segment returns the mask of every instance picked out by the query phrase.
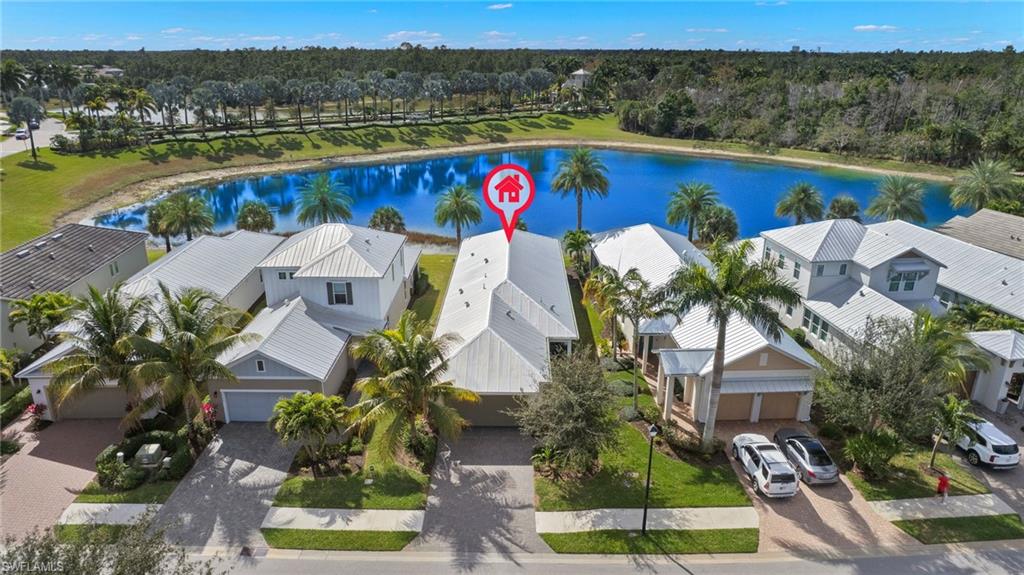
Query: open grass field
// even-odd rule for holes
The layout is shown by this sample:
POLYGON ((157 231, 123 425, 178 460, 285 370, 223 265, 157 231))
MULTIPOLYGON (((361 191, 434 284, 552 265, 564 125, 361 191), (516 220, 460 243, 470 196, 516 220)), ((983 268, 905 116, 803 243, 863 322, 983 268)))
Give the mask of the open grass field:
POLYGON ((1018 515, 964 517, 894 521, 895 525, 921 542, 927 544, 931 544, 1018 539, 1024 539, 1024 525, 1018 515))
MULTIPOLYGON (((891 474, 884 480, 867 481, 859 473, 849 473, 848 476, 853 484, 868 501, 931 497, 935 494, 937 477, 927 471, 931 451, 924 449, 917 449, 908 453, 899 455, 891 461, 894 468, 891 474)), ((976 479, 969 470, 959 464, 948 455, 940 452, 936 459, 936 466, 944 470, 950 478, 950 495, 969 495, 990 493, 989 489, 976 479)))
POLYGON ((574 533, 545 533, 540 535, 555 552, 575 554, 643 554, 661 555, 669 554, 724 553, 752 553, 758 551, 759 529, 745 529, 673 530, 648 530, 646 537, 638 531, 605 530, 574 533))

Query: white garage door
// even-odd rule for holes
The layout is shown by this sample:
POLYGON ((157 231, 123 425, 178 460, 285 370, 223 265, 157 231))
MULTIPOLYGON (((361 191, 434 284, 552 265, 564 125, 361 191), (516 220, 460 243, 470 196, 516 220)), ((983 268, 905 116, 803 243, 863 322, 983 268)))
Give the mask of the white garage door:
POLYGON ((279 399, 292 397, 297 391, 232 390, 230 391, 222 391, 226 422, 265 422, 271 418, 274 406, 279 399))

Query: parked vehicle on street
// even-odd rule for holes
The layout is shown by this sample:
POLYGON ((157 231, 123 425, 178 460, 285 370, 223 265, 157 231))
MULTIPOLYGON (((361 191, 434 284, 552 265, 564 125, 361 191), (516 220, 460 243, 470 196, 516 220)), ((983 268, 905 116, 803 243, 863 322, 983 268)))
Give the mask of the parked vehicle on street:
POLYGON ((1020 450, 1015 440, 987 420, 983 420, 968 424, 972 431, 960 438, 956 445, 965 452, 967 461, 973 465, 988 465, 997 469, 1005 469, 1017 466, 1020 462, 1020 450))
POLYGON ((823 446, 821 442, 806 432, 795 428, 781 428, 773 436, 774 442, 780 447, 802 481, 807 484, 829 484, 839 482, 839 472, 838 468, 823 446))
POLYGON ((24 128, 18 128, 15 133, 16 140, 25 140, 29 138, 28 131, 24 128))
POLYGON ((35 130, 36 130, 40 128, 40 123, 38 119, 31 119, 28 124, 30 129, 35 130))
POLYGON ((765 496, 774 498, 791 497, 797 493, 798 485, 795 471, 777 445, 769 441, 765 436, 757 434, 741 434, 734 437, 732 444, 732 455, 740 462, 752 484, 755 491, 765 496))

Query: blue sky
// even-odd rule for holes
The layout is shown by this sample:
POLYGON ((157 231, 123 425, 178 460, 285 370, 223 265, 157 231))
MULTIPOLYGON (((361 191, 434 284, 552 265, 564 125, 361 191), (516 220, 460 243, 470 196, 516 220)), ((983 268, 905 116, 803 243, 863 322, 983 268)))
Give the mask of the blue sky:
POLYGON ((292 48, 310 45, 375 48, 394 47, 404 41, 432 46, 495 48, 650 48, 787 50, 793 45, 825 51, 942 50, 1002 49, 1007 43, 1024 48, 1024 2, 808 2, 797 0, 774 0, 703 3, 547 2, 308 2, 145 2, 97 3, 14 2, 3 0, 0 47, 7 49, 138 49, 229 48, 286 46, 292 48))

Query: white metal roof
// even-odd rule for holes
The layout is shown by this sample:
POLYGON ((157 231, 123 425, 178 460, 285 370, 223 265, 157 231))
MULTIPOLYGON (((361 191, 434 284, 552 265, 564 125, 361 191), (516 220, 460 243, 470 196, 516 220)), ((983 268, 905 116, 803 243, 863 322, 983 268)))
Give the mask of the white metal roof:
POLYGON ((1024 319, 1024 261, 979 247, 945 235, 899 220, 870 224, 869 228, 904 244, 909 245, 946 265, 939 271, 937 283, 941 286, 956 292, 973 300, 987 304, 1002 312, 1024 319))
POLYGON ((415 268, 415 264, 418 262, 423 250, 420 246, 409 245, 408 243, 403 246, 403 255, 406 277, 409 277, 415 268))
POLYGON ((704 255, 682 235, 647 223, 638 225, 610 230, 594 235, 592 241, 593 251, 599 263, 612 267, 621 274, 635 267, 644 279, 654 287, 666 285, 676 270, 692 261, 696 261, 707 268, 712 266, 704 255))
POLYGON ((17 378, 23 378, 30 377, 34 375, 40 375, 40 371, 43 367, 56 360, 74 351, 77 347, 73 341, 65 340, 60 342, 53 348, 24 368, 14 376, 17 378))
POLYGON ((729 378, 723 377, 721 393, 726 394, 757 393, 773 393, 813 391, 814 385, 812 378, 808 376, 806 377, 748 378, 729 378))
POLYGON ((714 354, 714 349, 696 350, 683 350, 668 349, 656 351, 660 358, 661 368, 664 374, 671 376, 699 375, 707 364, 713 360, 714 354))
POLYGON ((460 249, 438 321, 436 333, 456 333, 463 341, 449 356, 449 374, 459 385, 481 393, 516 393, 536 390, 537 383, 547 376, 547 339, 578 339, 578 333, 561 250, 558 240, 519 230, 509 243, 501 231, 467 238, 460 249))
POLYGON ((762 232, 761 236, 779 244, 809 262, 822 262, 853 261, 870 269, 892 259, 913 251, 912 247, 874 232, 859 222, 847 219, 836 219, 799 225, 762 232))
POLYGON ((295 277, 319 277, 340 278, 363 277, 379 278, 385 274, 406 241, 403 235, 343 223, 327 223, 305 230, 291 237, 269 256, 258 265, 262 268, 296 268, 295 277))
POLYGON ((1014 330, 1000 330, 998 331, 970 332, 966 334, 977 346, 1001 358, 1009 361, 1024 360, 1024 335, 1014 330))
POLYGON ((913 312, 908 308, 867 286, 853 280, 848 279, 804 301, 806 307, 818 315, 825 321, 848 336, 856 338, 863 329, 869 317, 890 317, 909 319, 913 317, 913 312))

